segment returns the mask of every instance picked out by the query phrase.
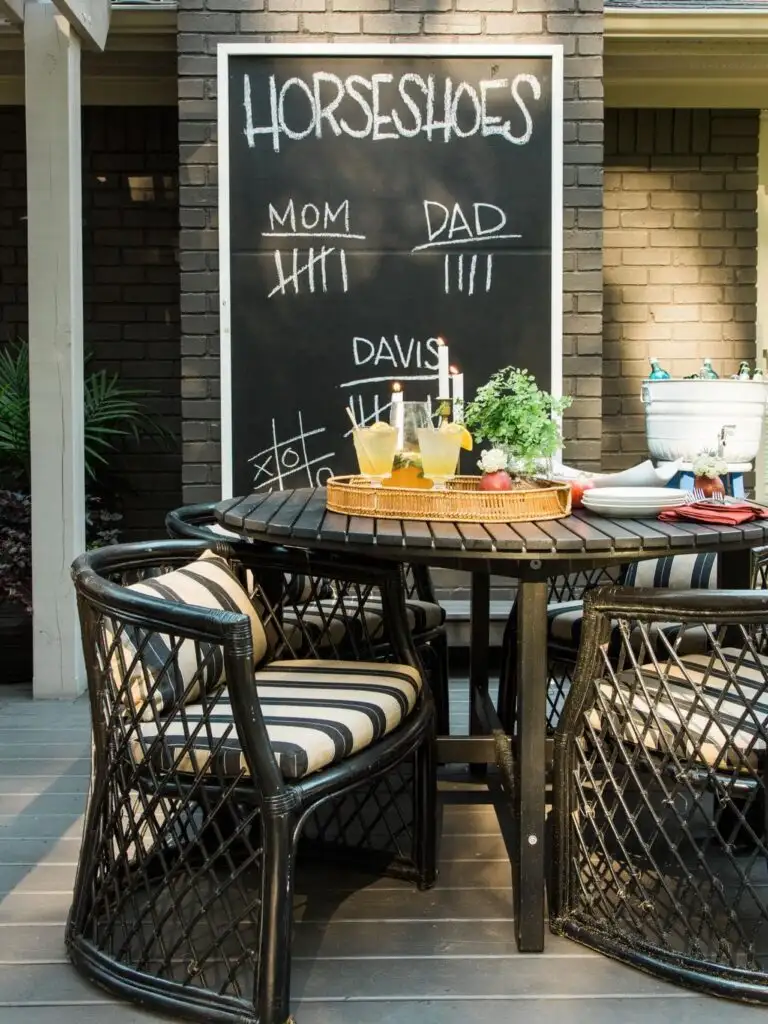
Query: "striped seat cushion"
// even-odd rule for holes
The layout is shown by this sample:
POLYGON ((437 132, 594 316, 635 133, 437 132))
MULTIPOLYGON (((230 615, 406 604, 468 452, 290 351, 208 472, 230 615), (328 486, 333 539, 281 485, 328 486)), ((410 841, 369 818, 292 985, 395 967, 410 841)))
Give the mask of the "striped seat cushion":
MULTIPOLYGON (((348 641, 368 639, 374 642, 386 642, 382 603, 371 598, 365 601, 361 611, 359 605, 348 597, 342 601, 331 599, 320 600, 316 611, 311 605, 301 614, 301 627, 295 612, 288 610, 284 613, 284 627, 292 649, 301 655, 309 643, 306 633, 311 636, 313 645, 319 650, 325 647, 340 648, 348 641)), ((411 633, 416 637, 440 627, 445 623, 445 610, 438 604, 409 598, 405 600, 407 622, 411 633)))
MULTIPOLYGON (((275 758, 285 778, 298 779, 318 771, 368 747, 393 731, 414 708, 422 686, 419 672, 409 666, 381 663, 306 660, 302 661, 275 662, 255 673, 257 692, 275 758)), ((148 758, 156 770, 214 774, 231 778, 249 771, 234 727, 230 703, 222 696, 204 721, 203 705, 189 704, 168 723, 160 718, 140 725, 140 734, 131 743, 132 754, 138 763, 148 758)))
MULTIPOLYGON (((127 624, 115 636, 109 620, 104 619, 105 648, 116 685, 125 685, 123 700, 131 703, 136 713, 149 718, 168 709, 181 699, 191 702, 199 698, 201 686, 209 693, 225 681, 224 662, 220 646, 188 639, 181 639, 127 624)), ((242 613, 250 619, 255 667, 267 653, 267 637, 261 620, 250 599, 224 559, 207 552, 197 560, 181 568, 128 586, 128 590, 172 603, 242 613)))
MULTIPOLYGON (((409 598, 405 598, 405 605, 408 628, 413 633, 423 633, 442 626, 445 621, 445 611, 440 604, 409 598)), ((367 631, 373 640, 382 640, 384 633, 384 624, 382 602, 371 598, 364 602, 363 611, 367 631)), ((333 602, 322 602, 328 608, 333 607, 333 602)))
POLYGON ((679 590, 715 588, 717 576, 717 555, 713 552, 704 552, 696 554, 674 555, 629 563, 622 583, 626 586, 644 588, 652 587, 679 590))
MULTIPOLYGON (((632 563, 628 566, 623 581, 624 586, 643 588, 652 587, 679 590, 713 588, 716 584, 716 553, 708 552, 698 554, 669 556, 632 563)), ((558 646, 578 649, 581 636, 583 605, 581 599, 550 604, 547 609, 548 629, 548 640, 558 646)), ((653 632, 665 631, 669 637, 677 627, 674 623, 657 624, 653 632)))
POLYGON ((702 763, 721 770, 756 769, 765 750, 768 719, 768 657, 760 655, 756 657, 741 650, 725 648, 715 662, 710 655, 702 654, 682 658, 679 664, 662 664, 663 683, 655 670, 627 671, 619 674, 617 682, 599 682, 600 699, 588 713, 590 725, 598 731, 608 724, 614 736, 627 743, 643 746, 659 754, 674 753, 677 757, 702 763))
MULTIPOLYGON (((553 647, 570 652, 575 657, 580 643, 583 617, 583 606, 580 600, 548 605, 548 643, 553 647)), ((707 651, 708 638, 704 626, 697 625, 688 628, 678 642, 677 639, 681 624, 672 622, 654 622, 647 631, 647 639, 651 642, 655 656, 659 658, 666 658, 669 653, 668 644, 673 644, 679 655, 707 651)), ((642 653, 647 657, 647 642, 640 626, 634 626, 630 632, 630 644, 636 655, 642 653)), ((618 656, 621 648, 621 640, 617 621, 612 621, 608 649, 609 657, 615 660, 618 656)))

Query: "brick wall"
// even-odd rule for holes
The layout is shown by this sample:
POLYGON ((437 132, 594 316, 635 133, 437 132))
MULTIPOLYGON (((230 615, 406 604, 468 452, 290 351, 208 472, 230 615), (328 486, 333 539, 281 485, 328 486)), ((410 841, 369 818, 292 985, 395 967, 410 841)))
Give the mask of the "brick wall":
MULTIPOLYGON (((153 391, 145 406, 177 438, 180 432, 177 115, 175 108, 86 107, 83 111, 83 241, 86 349, 94 355, 89 368, 119 372, 123 385, 153 391)), ((26 336, 27 312, 25 136, 23 108, 0 107, 0 338, 26 336)), ((119 489, 124 516, 124 537, 162 536, 164 513, 181 502, 179 454, 177 448, 137 447, 127 441, 111 464, 108 480, 119 489)))
POLYGON ((180 0, 178 17, 181 273, 183 484, 185 501, 211 500, 219 495, 219 401, 217 256, 216 99, 216 44, 233 39, 284 43, 293 40, 408 42, 423 38, 436 42, 562 42, 565 52, 564 367, 567 387, 577 396, 566 425, 570 457, 597 466, 601 455, 602 270, 601 265, 603 98, 602 67, 603 35, 602 0, 180 0))
POLYGON ((680 377, 698 370, 704 357, 711 357, 718 372, 726 376, 736 371, 739 359, 755 359, 757 221, 756 216, 758 111, 610 110, 606 112, 604 220, 604 303, 603 468, 616 469, 631 465, 646 454, 643 407, 640 398, 640 382, 648 369, 648 358, 656 354, 669 371, 680 377))

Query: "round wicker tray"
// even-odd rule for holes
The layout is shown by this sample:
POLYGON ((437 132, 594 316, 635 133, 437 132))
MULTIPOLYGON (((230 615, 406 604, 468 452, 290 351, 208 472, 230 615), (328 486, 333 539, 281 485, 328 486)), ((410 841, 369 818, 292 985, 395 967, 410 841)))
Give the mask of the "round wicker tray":
POLYGON ((473 522, 518 522, 557 519, 567 516, 571 509, 571 489, 569 484, 545 480, 530 482, 530 487, 507 491, 480 491, 480 476, 458 476, 449 482, 446 490, 388 487, 384 488, 372 487, 366 478, 358 476, 331 477, 327 482, 327 509, 350 515, 390 519, 473 522))

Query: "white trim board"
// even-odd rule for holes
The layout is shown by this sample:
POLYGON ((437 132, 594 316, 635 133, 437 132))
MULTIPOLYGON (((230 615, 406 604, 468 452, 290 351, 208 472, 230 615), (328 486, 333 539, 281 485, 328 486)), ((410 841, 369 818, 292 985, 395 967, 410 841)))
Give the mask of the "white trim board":
POLYGON ((555 397, 562 395, 563 237, 563 48, 560 44, 525 45, 509 44, 402 44, 368 43, 359 44, 265 43, 218 43, 217 52, 219 224, 220 362, 221 410, 222 499, 233 497, 232 435, 231 298, 229 161, 229 57, 238 55, 347 57, 354 56, 396 56, 474 58, 538 57, 552 59, 551 260, 551 372, 550 391, 555 397))

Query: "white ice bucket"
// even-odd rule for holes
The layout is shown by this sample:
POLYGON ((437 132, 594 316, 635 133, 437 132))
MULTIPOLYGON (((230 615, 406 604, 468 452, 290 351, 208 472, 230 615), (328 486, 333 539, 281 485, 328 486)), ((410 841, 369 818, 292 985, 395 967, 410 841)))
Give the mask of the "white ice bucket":
POLYGON ((717 451, 722 437, 726 439, 723 454, 730 464, 752 462, 758 453, 768 400, 768 382, 726 379, 718 380, 672 380, 647 380, 642 383, 641 395, 645 408, 647 442, 650 455, 657 460, 682 460, 690 462, 705 449, 717 451))

